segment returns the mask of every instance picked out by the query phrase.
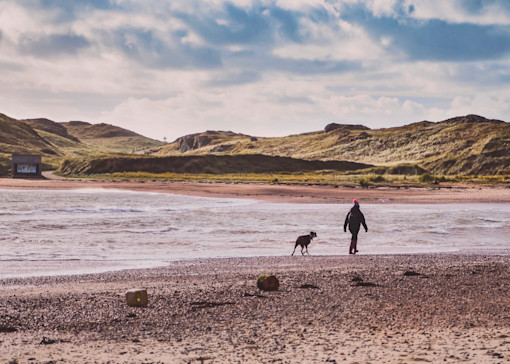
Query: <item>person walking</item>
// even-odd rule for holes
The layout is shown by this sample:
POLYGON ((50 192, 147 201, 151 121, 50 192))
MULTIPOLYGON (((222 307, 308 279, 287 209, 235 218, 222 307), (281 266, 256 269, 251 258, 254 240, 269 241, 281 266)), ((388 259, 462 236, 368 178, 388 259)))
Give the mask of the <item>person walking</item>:
POLYGON ((353 201, 354 205, 347 214, 344 225, 344 232, 348 231, 347 230, 347 226, 349 226, 349 230, 352 234, 350 246, 349 250, 349 254, 355 254, 358 252, 357 247, 358 234, 360 229, 360 225, 364 225, 363 226, 366 232, 368 232, 368 230, 363 213, 361 211, 359 206, 359 202, 355 199, 353 201))

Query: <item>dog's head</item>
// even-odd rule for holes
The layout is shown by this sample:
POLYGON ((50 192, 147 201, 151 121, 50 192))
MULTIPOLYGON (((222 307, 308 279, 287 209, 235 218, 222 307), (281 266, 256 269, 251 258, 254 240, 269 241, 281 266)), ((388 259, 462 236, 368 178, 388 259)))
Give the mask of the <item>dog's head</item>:
POLYGON ((313 238, 317 237, 317 236, 316 232, 311 231, 310 234, 310 236, 313 240, 313 238))

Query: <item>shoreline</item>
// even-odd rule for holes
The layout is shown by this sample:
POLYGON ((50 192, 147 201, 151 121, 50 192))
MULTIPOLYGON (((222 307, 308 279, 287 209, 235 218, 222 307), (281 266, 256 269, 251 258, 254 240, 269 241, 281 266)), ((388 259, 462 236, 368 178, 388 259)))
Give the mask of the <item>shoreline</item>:
POLYGON ((83 189, 90 188, 115 189, 143 192, 168 193, 200 197, 253 199, 267 202, 300 203, 351 203, 354 198, 369 204, 393 203, 398 204, 427 204, 450 203, 510 203, 510 188, 500 187, 479 187, 469 186, 418 188, 393 188, 389 187, 365 188, 357 188, 311 185, 313 186, 262 184, 220 183, 176 182, 160 181, 71 179, 56 176, 52 174, 46 174, 50 179, 22 179, 0 178, 0 189, 61 190, 83 189))
POLYGON ((0 322, 1 359, 5 361, 66 362, 176 362, 180 363, 249 362, 367 362, 390 363, 403 361, 497 363, 510 359, 510 280, 510 256, 483 254, 452 254, 277 257, 202 259, 175 262, 166 267, 84 275, 0 280, 3 293, 0 322), (145 308, 127 307, 123 293, 130 288, 146 288, 149 294, 149 305, 145 308), (258 276, 266 273, 275 274, 280 281, 280 289, 275 292, 258 291, 255 283, 258 276))
MULTIPOLYGON (((0 282, 5 281, 21 280, 63 278, 74 277, 121 273, 125 271, 140 271, 140 272, 164 269, 175 264, 194 264, 194 262, 215 261, 262 259, 285 259, 289 255, 263 255, 259 256, 216 257, 179 258, 171 259, 155 264, 150 264, 146 266, 135 267, 131 264, 124 262, 114 268, 107 268, 111 261, 96 261, 88 265, 70 273, 64 271, 69 271, 69 263, 75 266, 80 264, 80 260, 58 261, 47 261, 47 267, 40 266, 37 270, 30 274, 17 273, 12 276, 0 276, 0 282), (60 264, 57 270, 49 274, 44 272, 53 269, 60 264)), ((481 249, 465 250, 460 249, 448 251, 420 252, 392 253, 362 253, 357 255, 370 258, 383 259, 395 257, 442 256, 457 256, 476 257, 484 256, 493 257, 497 256, 506 257, 510 257, 510 250, 492 249, 485 250, 481 249)), ((349 256, 348 254, 333 254, 329 255, 311 255, 315 259, 342 259, 349 256)), ((4 261, 5 265, 4 269, 9 270, 9 265, 15 266, 21 263, 30 263, 27 261, 4 261)))

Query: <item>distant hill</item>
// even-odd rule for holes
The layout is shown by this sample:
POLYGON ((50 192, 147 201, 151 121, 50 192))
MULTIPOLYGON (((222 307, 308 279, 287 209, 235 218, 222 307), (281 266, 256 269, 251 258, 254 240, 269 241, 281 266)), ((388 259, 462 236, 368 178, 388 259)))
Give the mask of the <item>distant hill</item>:
POLYGON ((0 175, 7 175, 10 171, 11 153, 30 154, 40 154, 46 157, 47 160, 53 160, 58 153, 57 148, 38 134, 33 128, 26 124, 0 113, 0 175))
POLYGON ((92 124, 84 122, 77 122, 59 123, 43 118, 19 120, 0 114, 0 175, 6 175, 10 173, 10 162, 12 153, 29 154, 42 154, 43 169, 56 169, 65 158, 72 157, 78 157, 82 158, 114 153, 144 153, 149 151, 153 148, 161 147, 164 143, 156 140, 150 139, 128 130, 108 124, 92 124))
POLYGON ((165 143, 142 136, 129 130, 105 123, 93 124, 81 121, 72 121, 61 123, 71 136, 78 138, 83 143, 92 146, 102 153, 124 153, 128 154, 135 153, 144 153, 153 148, 161 147, 165 143))
POLYGON ((60 124, 48 119, 42 118, 37 119, 29 119, 19 120, 36 130, 44 131, 50 133, 58 135, 62 137, 70 139, 79 143, 79 139, 70 135, 69 134, 67 129, 64 125, 60 124))
POLYGON ((510 124, 499 120, 491 120, 475 115, 469 115, 438 122, 423 121, 400 127, 379 129, 371 129, 358 125, 327 124, 326 130, 277 138, 254 137, 230 132, 207 132, 185 136, 161 148, 156 155, 187 155, 212 153, 217 155, 260 154, 312 160, 344 160, 376 165, 393 166, 404 164, 416 165, 435 174, 494 175, 510 174, 510 124))
POLYGON ((60 123, 45 119, 16 120, 0 113, 0 174, 6 175, 10 169, 10 153, 42 154, 46 169, 58 167, 65 159, 62 170, 67 173, 109 171, 113 172, 132 171, 191 171, 199 173, 244 173, 249 170, 263 170, 259 163, 266 164, 264 171, 310 171, 310 167, 321 169, 352 170, 371 166, 374 173, 414 174, 428 172, 441 175, 510 175, 510 124, 504 121, 487 119, 476 115, 468 115, 437 122, 424 121, 393 128, 371 129, 365 126, 330 123, 326 125, 324 130, 276 138, 258 137, 227 131, 211 131, 183 136, 168 144, 144 137, 131 131, 108 124, 92 124, 80 121, 60 123), (242 158, 216 158, 216 156, 245 156, 242 158), (153 158, 132 158, 133 154, 149 156, 153 158), (332 167, 322 162, 334 162, 338 164, 332 167), (187 157, 178 160, 173 157, 187 157))

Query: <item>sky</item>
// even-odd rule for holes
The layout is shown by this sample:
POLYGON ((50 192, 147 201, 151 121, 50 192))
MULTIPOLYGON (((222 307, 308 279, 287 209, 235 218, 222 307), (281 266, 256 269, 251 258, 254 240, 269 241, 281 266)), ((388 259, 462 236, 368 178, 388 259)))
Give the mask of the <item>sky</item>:
POLYGON ((460 115, 475 114, 508 121, 510 107, 510 1, 506 0, 230 0, 0 0, 0 112, 17 119, 44 117, 59 122, 75 120, 116 125, 155 139, 171 141, 183 135, 211 130, 227 130, 257 136, 281 136, 321 130, 329 123, 362 124, 372 128, 386 128, 424 120, 439 121, 460 115))

